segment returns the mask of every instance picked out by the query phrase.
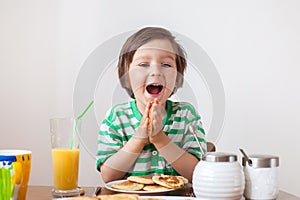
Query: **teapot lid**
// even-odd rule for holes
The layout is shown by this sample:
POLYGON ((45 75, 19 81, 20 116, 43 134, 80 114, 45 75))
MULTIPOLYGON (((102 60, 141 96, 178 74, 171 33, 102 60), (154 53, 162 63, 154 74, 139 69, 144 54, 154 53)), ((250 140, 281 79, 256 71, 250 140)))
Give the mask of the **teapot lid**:
POLYGON ((233 162, 237 161, 237 156, 234 154, 225 153, 219 152, 208 152, 203 158, 204 161, 213 162, 233 162))
MULTIPOLYGON (((251 167, 256 168, 265 168, 278 167, 279 165, 279 157, 271 155, 259 154, 253 154, 248 156, 249 158, 252 162, 251 167)), ((242 161, 242 165, 245 166, 246 164, 246 160, 243 156, 242 161)), ((247 165, 249 165, 248 163, 247 165)))

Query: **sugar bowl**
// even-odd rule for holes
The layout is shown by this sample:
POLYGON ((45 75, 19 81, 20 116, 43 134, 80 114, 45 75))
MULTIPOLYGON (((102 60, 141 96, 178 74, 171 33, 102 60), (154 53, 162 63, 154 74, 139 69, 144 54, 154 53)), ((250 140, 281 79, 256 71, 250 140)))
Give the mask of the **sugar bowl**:
POLYGON ((271 155, 255 154, 251 155, 248 155, 248 159, 244 157, 242 159, 242 164, 244 169, 245 179, 245 190, 244 195, 246 199, 268 200, 272 199, 276 199, 278 195, 278 175, 279 157, 271 155))

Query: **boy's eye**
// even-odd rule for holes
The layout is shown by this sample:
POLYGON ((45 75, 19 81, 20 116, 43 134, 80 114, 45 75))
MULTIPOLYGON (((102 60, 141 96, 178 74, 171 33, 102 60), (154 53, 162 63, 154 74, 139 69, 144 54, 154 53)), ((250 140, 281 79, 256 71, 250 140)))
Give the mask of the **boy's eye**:
POLYGON ((164 67, 172 67, 170 64, 166 63, 162 63, 161 66, 164 67))
POLYGON ((141 67, 146 67, 151 66, 147 63, 141 63, 137 65, 141 67))

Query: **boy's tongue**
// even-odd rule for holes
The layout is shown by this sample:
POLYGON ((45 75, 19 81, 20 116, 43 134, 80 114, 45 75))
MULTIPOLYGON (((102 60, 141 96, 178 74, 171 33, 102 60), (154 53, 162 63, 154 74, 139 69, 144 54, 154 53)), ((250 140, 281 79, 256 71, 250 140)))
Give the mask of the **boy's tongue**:
POLYGON ((162 91, 163 87, 162 85, 148 85, 146 88, 147 92, 150 94, 158 94, 162 91))

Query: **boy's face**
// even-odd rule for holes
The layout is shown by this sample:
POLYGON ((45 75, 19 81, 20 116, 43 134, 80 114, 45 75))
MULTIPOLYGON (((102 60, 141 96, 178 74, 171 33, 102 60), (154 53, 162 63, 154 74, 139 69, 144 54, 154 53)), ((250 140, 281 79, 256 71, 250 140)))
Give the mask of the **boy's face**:
POLYGON ((176 81, 177 73, 176 58, 176 54, 171 43, 167 40, 160 39, 156 39, 149 42, 143 45, 137 49, 133 57, 132 62, 129 67, 129 76, 130 84, 138 104, 142 105, 146 105, 150 101, 154 100, 154 98, 158 98, 161 104, 165 104, 166 101, 169 97, 174 89, 176 81))

